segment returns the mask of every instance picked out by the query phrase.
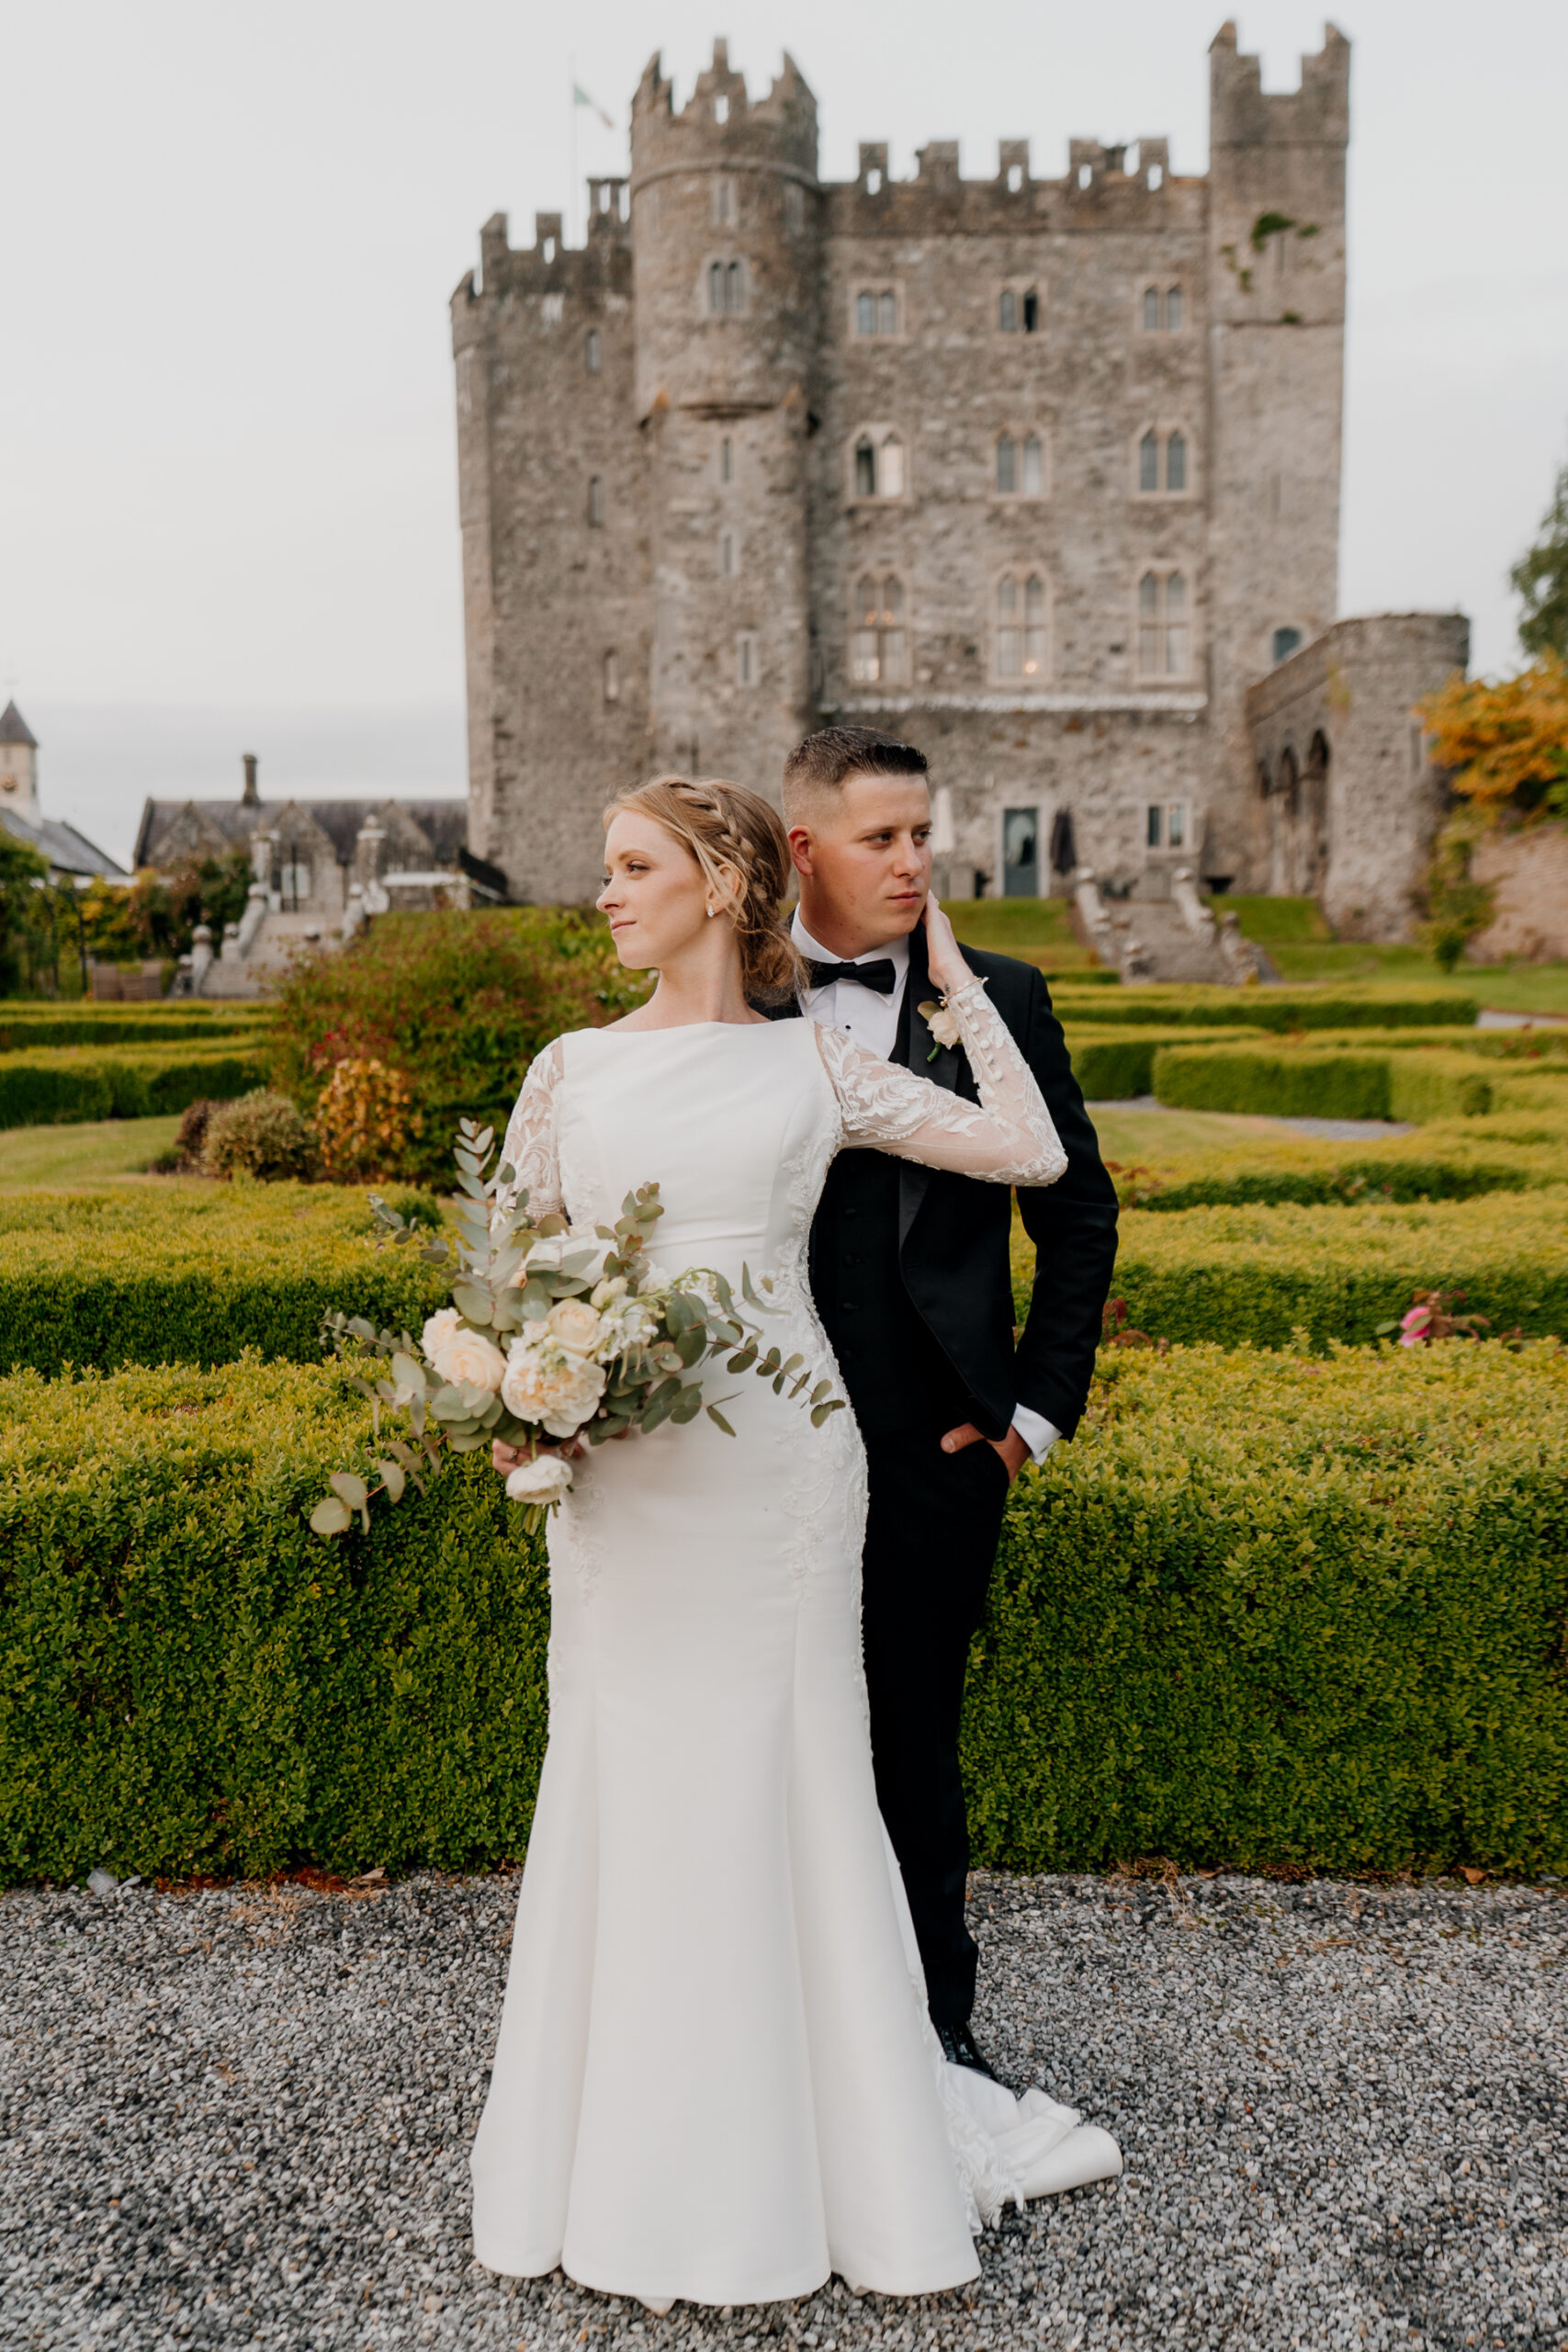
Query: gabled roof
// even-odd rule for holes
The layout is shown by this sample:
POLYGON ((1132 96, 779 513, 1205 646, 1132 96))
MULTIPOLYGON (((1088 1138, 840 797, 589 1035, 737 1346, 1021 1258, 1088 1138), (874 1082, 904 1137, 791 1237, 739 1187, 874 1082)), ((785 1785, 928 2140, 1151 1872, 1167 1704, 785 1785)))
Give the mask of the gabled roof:
POLYGON ((340 866, 352 865, 360 828, 372 817, 393 810, 410 817, 426 835, 438 862, 454 868, 467 840, 468 803, 465 797, 429 799, 384 795, 366 797, 247 803, 237 800, 146 800, 133 855, 137 867, 159 863, 161 846, 184 809, 190 808, 237 846, 244 844, 262 823, 275 824, 287 809, 295 809, 330 837, 340 866))
POLYGON ((31 732, 13 699, 9 701, 4 713, 0 715, 0 744, 18 744, 37 749, 37 740, 31 732))
POLYGON ((45 855, 57 872, 74 876, 100 876, 111 882, 126 882, 131 878, 117 863, 70 825, 61 820, 27 819, 17 810, 0 805, 0 823, 14 838, 29 842, 45 855))

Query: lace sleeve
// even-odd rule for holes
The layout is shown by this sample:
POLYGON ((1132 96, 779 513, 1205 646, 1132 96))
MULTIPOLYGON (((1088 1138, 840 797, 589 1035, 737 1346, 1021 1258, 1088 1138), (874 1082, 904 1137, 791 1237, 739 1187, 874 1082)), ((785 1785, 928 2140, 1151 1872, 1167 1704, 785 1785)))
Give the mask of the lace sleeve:
POLYGON ((883 1061, 840 1032, 818 1027, 818 1046, 843 1118, 846 1148, 873 1148, 927 1165, 1007 1185, 1042 1186, 1055 1182, 1068 1164, 1037 1082, 1008 1028, 984 994, 984 983, 976 978, 946 999, 979 1090, 978 1106, 948 1091, 911 1070, 883 1061))
POLYGON ((501 1215, 513 1205, 521 1190, 527 1191, 529 1214, 534 1218, 563 1211, 556 1133, 556 1096, 564 1069, 561 1040, 558 1038, 532 1062, 507 1127, 501 1159, 513 1167, 515 1182, 500 1189, 495 1196, 494 1212, 501 1215))

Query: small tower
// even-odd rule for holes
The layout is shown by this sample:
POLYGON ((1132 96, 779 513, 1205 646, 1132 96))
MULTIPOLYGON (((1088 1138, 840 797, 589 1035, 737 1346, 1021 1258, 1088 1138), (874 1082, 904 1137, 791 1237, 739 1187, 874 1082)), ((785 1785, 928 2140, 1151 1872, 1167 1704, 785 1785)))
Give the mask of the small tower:
POLYGON ((637 353, 636 409, 649 455, 649 527, 655 609, 649 726, 656 763, 738 778, 777 797, 784 756, 810 725, 806 444, 815 424, 821 232, 815 99, 790 59, 766 96, 752 101, 721 40, 690 101, 678 114, 656 54, 633 101, 631 195, 637 353))
POLYGON ((37 779, 37 741, 12 699, 0 718, 0 806, 35 822, 40 818, 37 779))

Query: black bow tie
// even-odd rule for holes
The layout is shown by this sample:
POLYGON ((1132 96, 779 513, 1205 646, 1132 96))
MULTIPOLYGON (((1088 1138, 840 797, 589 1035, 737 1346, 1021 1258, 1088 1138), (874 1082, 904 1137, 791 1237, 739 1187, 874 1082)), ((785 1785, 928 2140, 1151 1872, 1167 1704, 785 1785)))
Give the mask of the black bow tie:
POLYGON ((897 986, 897 969, 892 958, 879 958, 859 963, 822 962, 811 960, 809 966, 813 989, 824 988, 840 981, 852 981, 884 996, 892 996, 897 986))

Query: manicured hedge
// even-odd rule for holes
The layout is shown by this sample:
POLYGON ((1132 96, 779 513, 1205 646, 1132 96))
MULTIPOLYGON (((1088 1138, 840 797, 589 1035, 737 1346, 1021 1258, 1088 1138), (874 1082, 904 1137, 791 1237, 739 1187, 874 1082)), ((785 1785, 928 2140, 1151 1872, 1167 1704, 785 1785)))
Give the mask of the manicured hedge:
POLYGON ((1318 1049, 1315 1046, 1252 1046, 1245 1044, 1161 1046, 1153 1057, 1153 1087, 1160 1102, 1171 1107, 1235 1114, 1391 1120, 1416 1122, 1485 1114, 1494 1105, 1494 1081, 1487 1064, 1466 1053, 1400 1052, 1370 1042, 1365 1048, 1318 1049))
POLYGON ((224 1101, 267 1083, 268 1056, 264 1046, 222 1040, 165 1046, 133 1045, 113 1051, 92 1047, 19 1049, 0 1057, 0 1128, 88 1122, 177 1113, 200 1097, 224 1101))
POLYGON ((382 1326, 416 1327, 444 1293, 442 1276, 410 1252, 376 1248, 363 1193, 297 1184, 207 1184, 197 1182, 85 1194, 31 1193, 0 1196, 0 1371, 27 1364, 52 1374, 63 1366, 230 1363, 248 1348, 300 1363, 316 1362, 321 1318, 331 1307, 367 1315, 382 1326))
POLYGON ((151 1004, 95 1004, 90 1001, 73 1010, 24 1001, 0 1003, 0 1054, 23 1049, 88 1045, 115 1046, 130 1043, 174 1044, 197 1040, 254 1039, 271 1017, 271 1007, 233 1002, 209 1008, 186 1001, 163 1008, 151 1004))
MULTIPOLYGON (((1168 1026, 1100 1028, 1087 1023, 1066 1027, 1065 1035, 1076 1075, 1086 1100, 1097 1102, 1122 1100, 1152 1092, 1155 1053, 1171 1042, 1172 1031, 1168 1026)), ((1234 1029, 1211 1033, 1214 1041, 1259 1043, 1263 1033, 1238 1023, 1234 1029)))
POLYGON ((1301 1137, 1282 1146, 1238 1136, 1233 1147, 1145 1164, 1109 1163, 1123 1206, 1178 1212, 1193 1207, 1292 1202, 1306 1205, 1385 1198, 1398 1203, 1466 1199, 1568 1182, 1568 1131, 1550 1143, 1518 1144, 1493 1136, 1491 1120, 1427 1125, 1418 1136, 1354 1145, 1301 1137))
POLYGON ((1479 1009, 1478 1000, 1416 987, 1337 990, 1325 988, 1140 986, 1107 991, 1076 991, 1071 981, 1052 991, 1053 1006, 1064 1023, 1104 1024, 1230 1026, 1238 1023, 1277 1031, 1404 1026, 1472 1027, 1479 1009))
MULTIPOLYGON (((1559 1640, 1568 1589, 1568 1361, 1557 1352, 1461 1346, 1321 1362, 1204 1350, 1156 1359, 1114 1351, 1081 1436, 1013 1489, 989 1621, 975 1647, 964 1748, 979 1861, 1025 1869, 1090 1867, 1156 1851, 1182 1863, 1393 1869, 1462 1863, 1531 1870, 1568 1867, 1568 1704, 1559 1640)), ((526 1839, 543 1741, 547 1597, 537 1560, 481 1455, 453 1464, 434 1487, 333 1544, 310 1537, 303 1517, 330 1471, 355 1460, 365 1422, 328 1372, 242 1363, 209 1373, 182 1368, 50 1384, 28 1374, 0 1385, 0 1878, 75 1880, 99 1863, 119 1873, 265 1872, 304 1859, 339 1869, 468 1866, 518 1856, 526 1839)))
MULTIPOLYGON (((1568 1336, 1568 1187, 1469 1200, 1401 1205, 1193 1207, 1178 1214, 1124 1211, 1113 1283, 1134 1326, 1174 1342, 1280 1347, 1301 1328, 1313 1344, 1371 1341, 1380 1325, 1404 1313, 1417 1288, 1464 1292, 1467 1309, 1489 1316, 1495 1330, 1568 1336)), ((1021 1315, 1033 1258, 1020 1228, 1015 1243, 1015 1292, 1021 1315)))

